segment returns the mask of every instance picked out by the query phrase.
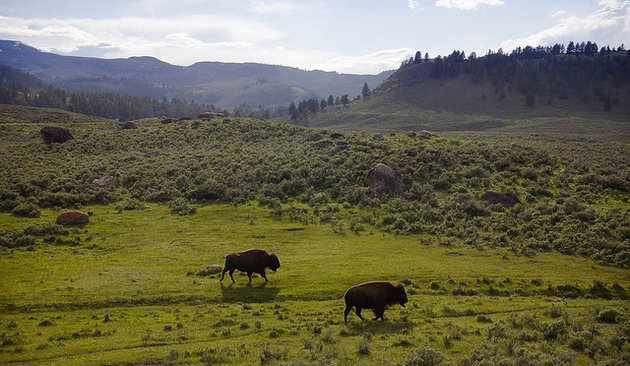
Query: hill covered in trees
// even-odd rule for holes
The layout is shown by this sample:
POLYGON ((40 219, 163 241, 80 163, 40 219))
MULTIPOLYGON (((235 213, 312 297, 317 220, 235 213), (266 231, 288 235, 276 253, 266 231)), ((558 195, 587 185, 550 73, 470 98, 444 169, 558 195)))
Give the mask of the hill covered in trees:
POLYGON ((456 51, 445 57, 439 56, 432 59, 418 51, 415 57, 404 61, 396 72, 374 90, 346 106, 334 108, 302 120, 301 124, 313 126, 333 126, 341 128, 364 128, 374 130, 485 130, 489 129, 550 128, 548 118, 554 118, 559 126, 580 124, 588 127, 589 123, 614 130, 627 128, 630 115, 630 57, 624 48, 599 47, 592 42, 578 43, 571 42, 567 47, 561 45, 518 48, 509 54, 499 50, 478 58, 474 52, 467 56, 464 51, 456 51))
POLYGON ((332 94, 341 95, 358 91, 365 82, 375 86, 390 75, 392 71, 384 72, 378 75, 356 75, 319 71, 308 71, 290 67, 250 63, 199 62, 186 67, 169 64, 151 57, 132 57, 125 59, 105 59, 64 56, 43 52, 17 41, 0 41, 0 63, 28 72, 69 92, 111 92, 142 97, 146 96, 160 100, 164 96, 189 101, 227 106, 238 106, 244 103, 251 106, 273 106, 279 104, 287 104, 294 100, 332 94))

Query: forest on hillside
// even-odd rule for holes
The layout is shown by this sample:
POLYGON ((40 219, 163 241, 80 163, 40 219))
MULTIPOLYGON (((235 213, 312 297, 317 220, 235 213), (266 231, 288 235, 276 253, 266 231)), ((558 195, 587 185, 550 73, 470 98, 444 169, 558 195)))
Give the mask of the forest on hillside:
POLYGON ((514 89, 524 95, 527 106, 534 107, 536 99, 547 98, 568 99, 569 92, 577 94, 583 103, 599 103, 604 111, 608 111, 619 104, 619 87, 630 84, 630 51, 626 51, 623 45, 616 48, 606 47, 599 49, 595 42, 587 42, 570 42, 566 47, 562 44, 556 44, 552 46, 518 47, 508 54, 499 49, 497 52, 489 51, 487 55, 478 58, 474 51, 467 56, 464 51, 455 51, 446 57, 438 56, 434 59, 429 59, 427 53, 423 59, 421 51, 417 51, 415 56, 402 63, 397 74, 384 83, 382 89, 390 88, 393 83, 413 80, 419 77, 450 78, 462 74, 471 74, 473 85, 486 81, 491 82, 500 100, 506 98, 506 91, 514 89), (428 74, 421 66, 429 62, 428 74))

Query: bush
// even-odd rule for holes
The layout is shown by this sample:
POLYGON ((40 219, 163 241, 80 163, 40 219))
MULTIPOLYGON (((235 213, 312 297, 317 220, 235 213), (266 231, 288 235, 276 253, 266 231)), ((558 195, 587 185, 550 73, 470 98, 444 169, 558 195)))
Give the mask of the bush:
POLYGON ((443 353, 428 346, 424 346, 415 349, 411 351, 403 362, 401 366, 436 366, 441 364, 445 358, 443 353))
POLYGON ((171 209, 171 213, 173 214, 184 215, 193 214, 197 211, 196 207, 190 206, 188 202, 185 199, 181 198, 177 198, 169 203, 169 208, 171 209))
POLYGON ((24 202, 14 207, 11 211, 13 215, 24 217, 36 218, 40 216, 41 212, 40 208, 36 204, 24 202))
POLYGON ((620 317, 621 313, 615 309, 602 309, 597 315, 597 317, 598 321, 608 323, 616 323, 618 318, 620 317))

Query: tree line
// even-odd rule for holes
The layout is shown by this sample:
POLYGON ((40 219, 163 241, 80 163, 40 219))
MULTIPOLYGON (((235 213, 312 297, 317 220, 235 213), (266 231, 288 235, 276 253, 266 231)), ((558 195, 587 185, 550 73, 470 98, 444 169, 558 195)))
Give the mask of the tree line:
POLYGON ((518 47, 508 54, 501 49, 495 52, 491 50, 483 57, 477 57, 475 51, 466 56, 465 52, 456 50, 446 56, 438 56, 431 60, 427 53, 423 58, 419 50, 416 55, 402 62, 399 71, 410 69, 416 65, 426 63, 429 68, 429 76, 434 78, 447 77, 454 77, 461 74, 468 74, 472 76, 472 81, 477 84, 489 80, 494 86, 499 99, 506 98, 506 89, 515 89, 525 96, 526 105, 533 107, 537 98, 544 95, 550 98, 567 99, 570 91, 578 95, 582 102, 588 103, 594 100, 601 103, 604 110, 609 110, 620 101, 603 82, 609 81, 616 87, 630 83, 630 53, 623 44, 616 48, 608 46, 599 48, 595 42, 587 42, 570 42, 566 47, 562 44, 556 44, 552 46, 518 47))

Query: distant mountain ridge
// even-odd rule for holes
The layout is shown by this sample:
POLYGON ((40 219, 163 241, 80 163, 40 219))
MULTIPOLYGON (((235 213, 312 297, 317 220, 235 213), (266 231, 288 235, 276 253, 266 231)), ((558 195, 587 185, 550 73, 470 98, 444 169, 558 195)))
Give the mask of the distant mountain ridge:
POLYGON ((157 98, 168 97, 229 106, 234 106, 246 103, 251 106, 264 105, 288 104, 293 100, 299 100, 312 97, 326 97, 331 94, 337 96, 348 94, 352 96, 360 94, 362 85, 367 82, 370 86, 375 87, 392 74, 393 70, 374 75, 340 74, 336 72, 314 71, 307 71, 291 67, 253 63, 228 63, 204 61, 185 67, 170 64, 149 56, 114 59, 104 59, 87 57, 65 56, 40 51, 21 42, 2 40, 0 44, 0 63, 26 71, 44 80, 69 91, 114 92, 125 94, 157 98))

